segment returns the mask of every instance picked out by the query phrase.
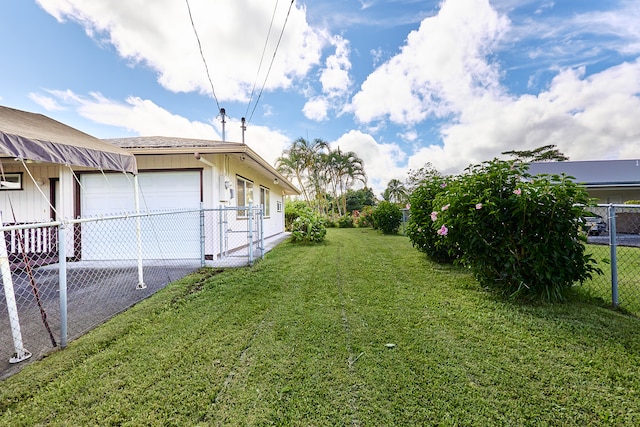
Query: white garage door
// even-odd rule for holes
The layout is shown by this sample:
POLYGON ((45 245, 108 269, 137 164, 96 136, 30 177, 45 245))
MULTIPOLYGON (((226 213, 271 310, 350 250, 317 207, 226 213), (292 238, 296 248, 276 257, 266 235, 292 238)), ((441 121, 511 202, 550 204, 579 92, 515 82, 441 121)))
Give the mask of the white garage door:
MULTIPOLYGON (((142 251, 144 259, 196 259, 200 257, 200 221, 198 212, 142 217, 141 221, 142 251)), ((173 171, 171 172, 143 172, 139 173, 140 203, 140 211, 174 210, 179 209, 198 209, 200 205, 201 180, 199 171, 173 171)), ((122 174, 84 174, 80 176, 81 184, 81 214, 83 218, 99 216, 118 215, 135 211, 133 177, 122 174)), ((109 260, 136 259, 137 251, 135 219, 126 220, 91 222, 82 225, 82 260, 109 260)))

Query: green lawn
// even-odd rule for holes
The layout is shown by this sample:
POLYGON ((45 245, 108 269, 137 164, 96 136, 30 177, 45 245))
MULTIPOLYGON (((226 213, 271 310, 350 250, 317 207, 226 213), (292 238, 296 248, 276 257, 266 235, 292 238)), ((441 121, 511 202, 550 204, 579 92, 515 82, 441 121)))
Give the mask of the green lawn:
POLYGON ((170 286, 44 360, 27 366, 22 372, 2 382, 0 394, 0 425, 120 425, 124 426, 263 425, 321 426, 504 425, 640 425, 640 319, 585 302, 548 306, 523 306, 505 302, 480 289, 468 271, 430 263, 402 236, 386 236, 362 229, 330 229, 325 244, 306 246, 283 243, 252 268, 223 271, 204 270, 170 286))

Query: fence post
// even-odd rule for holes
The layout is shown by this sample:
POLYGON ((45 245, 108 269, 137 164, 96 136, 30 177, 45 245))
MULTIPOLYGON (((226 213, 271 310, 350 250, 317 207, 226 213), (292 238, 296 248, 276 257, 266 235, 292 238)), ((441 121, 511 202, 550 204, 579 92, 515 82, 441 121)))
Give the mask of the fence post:
POLYGON ((260 240, 261 258, 262 260, 264 257, 265 250, 264 239, 264 218, 265 210, 264 205, 263 205, 260 210, 259 217, 259 224, 258 222, 260 240))
POLYGON ((140 221, 139 186, 138 176, 137 173, 134 177, 134 205, 136 214, 135 223, 136 233, 137 253, 138 283, 136 286, 136 290, 146 289, 146 285, 144 281, 143 266, 142 246, 141 225, 140 221))
POLYGON ((609 204, 608 208, 610 253, 611 263, 611 278, 612 300, 612 307, 618 307, 619 303, 618 296, 618 279, 617 256, 617 243, 616 214, 614 204, 609 204))
POLYGON ((58 226, 58 232, 59 242, 58 249, 59 271, 59 294, 60 316, 60 342, 61 348, 65 348, 67 345, 68 333, 67 302, 67 277, 66 254, 66 244, 65 227, 64 223, 58 226))
POLYGON ((222 259, 223 257, 224 242, 223 241, 224 237, 223 222, 223 209, 222 205, 219 205, 219 258, 222 259))
MULTIPOLYGON (((0 270, 2 274, 2 278, 5 296, 15 352, 9 360, 9 363, 18 363, 29 358, 33 355, 23 347, 23 343, 20 324, 15 297, 14 288, 11 272, 4 231, 2 231, 2 243, 0 243, 0 270)), ((0 211, 0 225, 2 225, 2 217, 0 211)))
POLYGON ((200 202, 200 249, 201 267, 205 267, 205 219, 204 206, 203 202, 200 202))
POLYGON ((249 259, 248 261, 250 267, 253 263, 253 222, 255 213, 254 212, 253 204, 249 202, 248 209, 248 219, 247 217, 248 223, 248 253, 249 259))

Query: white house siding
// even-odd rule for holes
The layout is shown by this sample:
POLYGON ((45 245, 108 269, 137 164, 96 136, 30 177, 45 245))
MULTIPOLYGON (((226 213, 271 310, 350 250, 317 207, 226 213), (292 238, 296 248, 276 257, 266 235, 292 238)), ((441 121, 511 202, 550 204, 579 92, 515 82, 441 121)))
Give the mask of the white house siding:
MULTIPOLYGON (((244 162, 231 162, 231 177, 235 187, 236 181, 236 177, 239 176, 252 181, 254 185, 254 204, 259 204, 259 190, 261 186, 269 190, 270 194, 270 216, 264 219, 264 232, 265 238, 284 232, 284 198, 282 194, 282 188, 278 185, 274 184, 273 177, 258 174, 249 166, 244 162), (276 206, 278 201, 282 203, 282 212, 277 212, 276 206)), ((232 206, 237 206, 237 198, 232 201, 232 206)))
POLYGON ((38 165, 28 164, 29 170, 38 184, 34 183, 25 169, 19 163, 15 162, 17 164, 3 164, 5 173, 22 173, 23 190, 4 190, 0 191, 0 211, 2 212, 3 222, 7 223, 20 222, 41 222, 51 220, 50 198, 50 178, 58 178, 59 169, 59 165, 38 165), (39 186, 44 196, 36 189, 39 186), (15 222, 12 214, 15 213, 15 222))
MULTIPOLYGON (((272 176, 266 176, 259 173, 247 162, 234 161, 221 154, 201 154, 201 158, 215 166, 213 167, 196 159, 193 154, 163 154, 161 155, 137 155, 138 168, 142 171, 159 170, 175 170, 199 168, 202 170, 202 192, 203 204, 205 208, 213 209, 223 206, 237 206, 237 198, 236 179, 238 175, 252 181, 254 185, 256 203, 259 202, 258 189, 262 186, 270 190, 270 216, 264 220, 264 236, 268 237, 284 232, 284 198, 280 186, 274 184, 272 176), (233 184, 234 198, 229 201, 221 201, 220 188, 220 177, 225 175, 225 164, 226 166, 226 176, 233 184), (278 200, 282 205, 282 211, 277 213, 277 204, 278 200)), ((215 238, 207 238, 205 242, 205 254, 216 259, 220 252, 219 233, 219 224, 208 221, 206 225, 205 232, 207 236, 215 236, 215 238)), ((246 229, 247 225, 245 219, 237 219, 235 215, 228 215, 230 229, 235 230, 246 229)))
POLYGON ((614 188, 616 189, 608 188, 604 189, 590 188, 587 191, 590 196, 597 199, 597 203, 605 204, 612 203, 623 203, 629 200, 640 200, 640 189, 636 188, 614 188))

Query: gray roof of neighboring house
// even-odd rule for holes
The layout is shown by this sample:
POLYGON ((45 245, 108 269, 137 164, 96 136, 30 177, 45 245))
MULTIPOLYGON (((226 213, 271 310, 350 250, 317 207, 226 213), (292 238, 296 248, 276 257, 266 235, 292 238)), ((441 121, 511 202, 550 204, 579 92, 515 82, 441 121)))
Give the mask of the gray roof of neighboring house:
POLYGON ((0 106, 0 155, 29 160, 89 167, 93 168, 137 173, 136 161, 133 155, 127 151, 43 115, 0 106))
POLYGON ((244 143, 210 140, 161 136, 141 136, 123 138, 105 139, 105 141, 127 150, 133 154, 142 155, 201 154, 223 154, 235 158, 263 171, 266 176, 270 175, 277 179, 287 195, 299 195, 300 191, 271 165, 244 143))
POLYGON ((576 182, 584 184, 589 187, 637 186, 640 186, 640 160, 608 160, 586 161, 541 162, 532 162, 529 166, 529 173, 533 175, 544 174, 564 174, 574 177, 576 182))

